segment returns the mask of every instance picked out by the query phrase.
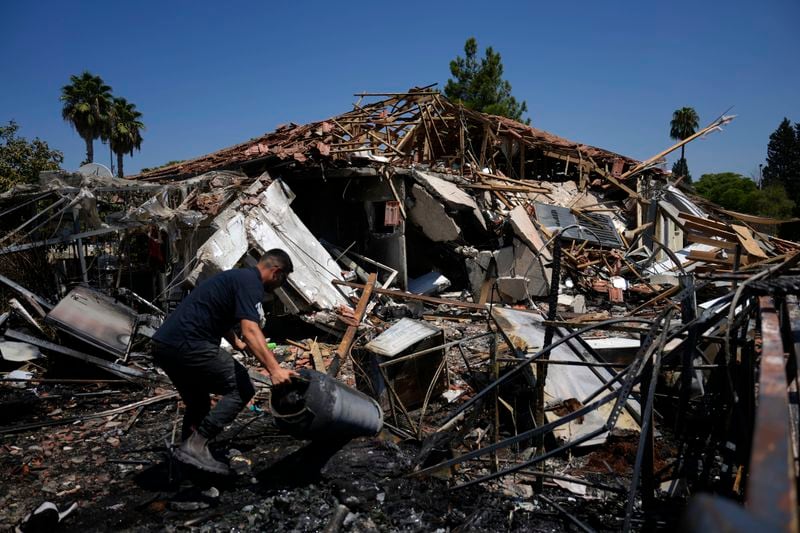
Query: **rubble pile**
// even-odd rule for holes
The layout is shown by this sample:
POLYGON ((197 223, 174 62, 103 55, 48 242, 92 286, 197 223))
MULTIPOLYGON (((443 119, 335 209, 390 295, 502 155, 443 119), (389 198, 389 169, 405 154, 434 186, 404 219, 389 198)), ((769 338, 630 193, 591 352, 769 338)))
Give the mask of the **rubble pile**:
POLYGON ((352 111, 317 123, 287 126, 233 147, 119 181, 95 168, 42 174, 41 183, 0 194, 0 280, 5 313, 1 314, 0 463, 6 482, 0 495, 2 525, 13 527, 46 500, 69 512, 48 514, 76 529, 209 527, 220 529, 299 531, 435 531, 563 529, 592 530, 755 527, 797 529, 797 416, 800 244, 773 236, 778 220, 727 211, 695 196, 690 187, 661 170, 664 155, 731 122, 727 116, 644 162, 456 105, 428 87, 403 93, 361 94, 352 111), (339 442, 300 441, 278 431, 269 412, 270 385, 254 358, 225 346, 249 368, 259 392, 252 404, 216 442, 237 475, 222 479, 182 468, 170 458, 182 409, 179 397, 149 356, 149 338, 187 292, 214 273, 254 263, 271 248, 286 249, 295 267, 286 284, 264 304, 272 313, 263 330, 283 367, 323 371, 373 397, 384 413, 381 435, 339 442))

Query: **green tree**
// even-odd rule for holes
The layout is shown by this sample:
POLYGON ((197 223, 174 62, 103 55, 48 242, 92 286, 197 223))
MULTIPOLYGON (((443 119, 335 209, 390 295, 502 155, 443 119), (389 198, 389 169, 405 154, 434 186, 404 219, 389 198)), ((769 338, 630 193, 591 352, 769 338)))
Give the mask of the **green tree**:
POLYGON ((796 124, 793 128, 788 118, 784 118, 778 127, 770 136, 767 151, 767 164, 763 169, 763 186, 781 185, 785 188, 790 198, 796 202, 800 199, 800 124, 796 124))
MULTIPOLYGON (((694 108, 688 107, 684 107, 674 111, 670 125, 670 137, 676 141, 680 141, 689 137, 695 133, 699 125, 699 118, 694 108)), ((685 159, 685 144, 681 148, 681 159, 685 159)))
POLYGON ((739 212, 765 216, 780 219, 790 218, 795 203, 787 197, 786 192, 781 186, 775 185, 759 190, 755 182, 750 178, 731 172, 705 174, 694 184, 695 190, 702 196, 726 209, 739 212))
POLYGON ((760 193, 755 204, 755 210, 757 214, 778 219, 785 219, 791 217, 796 203, 789 198, 785 189, 780 185, 771 185, 761 189, 760 193))
POLYGON ((49 170, 58 170, 63 160, 63 154, 57 150, 51 150, 46 142, 36 138, 30 141, 23 137, 17 137, 19 126, 16 122, 10 121, 8 125, 0 126, 0 192, 7 190, 19 183, 31 183, 36 182, 40 171, 49 170))
POLYGON ((722 173, 705 174, 693 185, 699 194, 726 209, 747 213, 755 213, 756 198, 758 194, 758 189, 754 181, 737 173, 726 172, 722 173))
MULTIPOLYGON (((523 114, 527 112, 527 105, 525 101, 519 102, 511 94, 511 84, 503 78, 503 67, 500 54, 495 52, 492 47, 487 47, 483 58, 478 61, 478 46, 475 37, 470 37, 466 42, 464 47, 465 57, 458 56, 450 62, 450 71, 453 78, 447 81, 444 92, 448 99, 461 104, 470 109, 491 114, 504 116, 521 122, 523 114)), ((529 123, 530 119, 526 119, 524 123, 529 123)))
POLYGON ((691 175, 689 171, 688 164, 684 158, 681 158, 675 162, 672 168, 672 174, 676 179, 682 177, 685 183, 691 183, 691 175))
POLYGON ((62 87, 60 99, 63 103, 62 114, 63 119, 71 124, 76 131, 86 143, 86 163, 94 162, 93 141, 98 138, 107 139, 108 127, 108 115, 111 104, 111 87, 105 84, 101 78, 86 71, 79 76, 71 75, 69 84, 62 87))
POLYGON ((141 120, 142 115, 136 108, 135 104, 129 102, 123 98, 114 98, 109 117, 109 140, 111 149, 117 156, 117 167, 118 177, 124 178, 123 159, 125 154, 133 155, 133 150, 140 150, 142 139, 141 132, 146 128, 141 120))

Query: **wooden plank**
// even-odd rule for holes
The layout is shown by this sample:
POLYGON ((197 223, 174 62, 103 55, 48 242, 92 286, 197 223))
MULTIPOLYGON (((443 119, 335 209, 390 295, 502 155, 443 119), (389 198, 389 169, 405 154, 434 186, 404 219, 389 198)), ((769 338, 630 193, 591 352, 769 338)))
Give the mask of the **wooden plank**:
POLYGON ((779 225, 781 224, 800 221, 800 218, 793 217, 786 219, 777 219, 766 217, 748 214, 717 208, 718 211, 731 217, 747 223, 765 225, 779 225))
MULTIPOLYGON (((374 288, 372 292, 402 299, 422 301, 438 305, 448 305, 452 306, 478 310, 486 310, 486 306, 474 303, 464 302, 457 300, 447 299, 415 294, 397 290, 378 288, 374 288)), ((341 281, 335 279, 331 281, 335 285, 345 286, 358 289, 364 289, 365 285, 341 281)))
POLYGON ((502 193, 497 190, 492 190, 491 192, 501 201, 508 210, 512 210, 514 207, 502 193))
POLYGON ((629 316, 634 314, 643 309, 648 308, 661 301, 677 293, 681 290, 680 286, 673 286, 653 298, 642 304, 636 308, 632 311, 628 313, 629 316))
POLYGON ((574 164, 581 169, 582 173, 583 172, 589 173, 593 168, 591 164, 587 161, 582 161, 582 158, 580 158, 580 150, 579 153, 579 158, 577 161, 571 158, 571 156, 552 151, 544 150, 543 153, 544 157, 552 158, 567 162, 569 164, 570 162, 574 164))
POLYGON ((721 130, 721 126, 728 124, 736 116, 723 116, 718 119, 699 131, 646 160, 625 172, 618 179, 624 180, 633 175, 648 168, 652 163, 656 162, 666 155, 697 138, 702 136, 716 129, 721 130))
POLYGON ((687 220, 683 223, 685 229, 694 231, 704 235, 708 235, 720 237, 730 242, 738 242, 738 236, 733 232, 720 230, 716 228, 687 220))
MULTIPOLYGON (((708 252, 693 250, 688 254, 687 259, 697 261, 726 265, 733 265, 734 261, 734 254, 729 254, 727 259, 724 259, 716 257, 715 252, 708 252)), ((746 257, 742 256, 740 260, 742 265, 747 264, 746 257)))
POLYGON ((644 199, 635 191, 614 177, 603 169, 589 156, 589 160, 593 168, 593 170, 607 180, 621 189, 629 195, 629 197, 633 198, 645 204, 649 204, 648 200, 644 199))
POLYGON ((491 278, 485 279, 481 287, 479 298, 479 304, 483 305, 487 303, 491 294, 492 287, 495 280, 491 278))
POLYGON ((459 187, 465 188, 487 190, 494 190, 508 192, 535 193, 542 194, 551 193, 549 189, 529 187, 528 186, 510 185, 482 184, 459 184, 459 187))
POLYGON ((326 372, 326 369, 322 354, 318 344, 315 339, 312 343, 310 351, 311 351, 313 361, 315 369, 319 372, 326 372))
POLYGON ((377 280, 377 273, 370 273, 366 286, 361 286, 364 290, 354 312, 355 326, 348 326, 348 327, 336 351, 336 354, 339 360, 339 364, 337 368, 346 357, 355 339, 357 333, 358 327, 366 311, 367 306, 374 289, 375 284, 377 280))
POLYGON ((546 189, 546 192, 551 192, 551 190, 540 184, 535 185, 526 180, 521 180, 484 172, 476 171, 475 173, 483 177, 494 179, 511 183, 518 185, 534 188, 541 188, 546 189))
POLYGON ((717 247, 732 251, 736 249, 737 243, 735 243, 723 240, 717 240, 696 233, 687 232, 686 235, 687 240, 692 243, 699 243, 717 247))
POLYGON ((693 222, 704 226, 709 227, 715 228, 719 230, 729 232, 731 231, 729 225, 724 223, 705 218, 694 216, 684 212, 680 212, 678 215, 681 219, 693 222))
POLYGON ((760 259, 765 259, 768 257, 759 244, 754 238, 749 228, 740 225, 732 224, 731 227, 735 231, 739 238, 739 241, 746 252, 750 255, 760 259))

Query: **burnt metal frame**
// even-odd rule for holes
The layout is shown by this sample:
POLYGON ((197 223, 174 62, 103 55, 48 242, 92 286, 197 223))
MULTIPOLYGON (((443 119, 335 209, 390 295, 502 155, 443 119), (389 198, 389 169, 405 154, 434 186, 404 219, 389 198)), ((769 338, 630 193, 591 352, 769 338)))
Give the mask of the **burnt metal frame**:
POLYGON ((788 531, 798 531, 796 477, 789 422, 789 403, 784 348, 779 316, 774 299, 770 296, 758 296, 759 308, 760 330, 762 341, 759 371, 758 403, 756 411, 752 450, 749 467, 746 507, 751 514, 777 530, 788 531))
MULTIPOLYGON (((639 352, 626 373, 622 387, 593 402, 554 421, 518 434, 493 444, 416 472, 415 474, 421 474, 447 467, 505 448, 523 440, 546 434, 556 428, 580 417, 615 399, 616 401, 611 413, 603 426, 580 437, 562 446, 507 469, 464 483, 453 488, 462 488, 507 475, 524 469, 606 432, 614 427, 623 407, 630 396, 633 386, 640 380, 640 373, 645 362, 652 356, 656 334, 660 330, 665 313, 654 322, 637 319, 613 319, 605 322, 615 323, 624 320, 638 321, 651 323, 651 327, 646 338, 642 342, 639 352)), ((488 386, 459 409, 458 414, 462 414, 466 406, 474 404, 479 395, 485 395, 490 390, 530 363, 531 357, 488 386)), ((566 337, 546 347, 536 355, 547 353, 565 341, 566 337)), ((661 334, 666 337, 669 330, 664 329, 661 334)), ((449 423, 459 419, 454 415, 449 423)), ((584 329, 594 329, 594 325, 584 329)), ((580 330, 575 335, 584 331, 580 330)))

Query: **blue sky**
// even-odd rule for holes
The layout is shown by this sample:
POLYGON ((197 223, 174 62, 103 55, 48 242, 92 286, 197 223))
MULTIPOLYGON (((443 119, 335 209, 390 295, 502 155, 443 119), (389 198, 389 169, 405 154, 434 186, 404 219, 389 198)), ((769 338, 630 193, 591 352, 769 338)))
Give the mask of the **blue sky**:
MULTIPOLYGON (((62 1, 1 2, 0 25, 4 51, 0 56, 0 121, 17 120, 25 137, 39 137, 65 153, 65 168, 75 169, 84 157, 83 142, 60 117, 59 89, 75 74, 87 69, 103 77, 116 94, 136 103, 147 127, 142 150, 126 160, 126 172, 201 155, 273 130, 278 124, 322 119, 349 110, 355 92, 400 90, 448 80, 448 64, 471 35, 500 52, 516 98, 526 100, 533 126, 643 160, 671 144, 668 134, 672 110, 686 105, 696 108, 704 125, 733 105, 738 118, 722 132, 688 145, 686 157, 694 177, 706 172, 733 171, 747 175, 756 173, 766 154, 767 138, 785 116, 800 122, 800 31, 800 3, 795 0, 704 2, 469 2, 284 2, 280 1, 70 2, 62 1)), ((96 161, 108 164, 108 149, 96 143, 96 161)))

